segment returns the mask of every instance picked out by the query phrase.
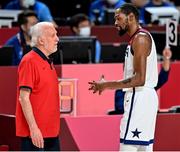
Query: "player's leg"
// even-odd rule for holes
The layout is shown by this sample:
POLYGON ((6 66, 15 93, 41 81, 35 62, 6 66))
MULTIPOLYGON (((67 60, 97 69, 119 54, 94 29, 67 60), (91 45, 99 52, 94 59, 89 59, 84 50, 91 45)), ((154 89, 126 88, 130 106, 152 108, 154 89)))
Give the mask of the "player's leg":
POLYGON ((120 147, 120 151, 136 151, 134 152, 139 151, 143 151, 152 152, 153 150, 153 144, 151 144, 148 146, 133 145, 127 144, 122 144, 121 142, 120 147))
POLYGON ((120 151, 138 151, 139 145, 133 145, 120 143, 120 151))
POLYGON ((146 146, 146 150, 145 151, 153 152, 153 144, 148 145, 150 146, 146 146))
POLYGON ((139 151, 144 151, 149 152, 153 152, 153 144, 151 144, 147 146, 139 146, 138 152, 139 151))

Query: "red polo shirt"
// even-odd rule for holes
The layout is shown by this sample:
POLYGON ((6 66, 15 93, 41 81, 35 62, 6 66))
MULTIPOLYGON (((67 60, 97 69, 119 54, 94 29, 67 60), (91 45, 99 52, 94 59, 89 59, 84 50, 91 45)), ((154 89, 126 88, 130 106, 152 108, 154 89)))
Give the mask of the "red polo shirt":
POLYGON ((42 133, 43 137, 55 137, 59 134, 60 124, 60 110, 59 97, 58 82, 58 78, 54 67, 52 63, 50 63, 46 56, 38 49, 37 48, 33 48, 33 50, 26 54, 23 58, 18 68, 18 84, 17 95, 16 118, 16 135, 18 136, 25 137, 30 135, 29 128, 27 124, 26 120, 23 114, 21 106, 19 100, 19 92, 20 88, 29 88, 31 89, 30 100, 32 107, 34 116, 37 124, 42 133))

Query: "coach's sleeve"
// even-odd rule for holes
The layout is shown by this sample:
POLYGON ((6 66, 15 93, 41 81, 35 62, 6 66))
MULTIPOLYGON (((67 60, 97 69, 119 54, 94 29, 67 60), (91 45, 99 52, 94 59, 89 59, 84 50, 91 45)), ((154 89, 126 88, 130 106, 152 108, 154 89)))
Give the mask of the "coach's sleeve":
POLYGON ((19 65, 18 72, 18 85, 19 89, 22 88, 28 88, 32 90, 34 86, 35 78, 35 67, 33 63, 34 62, 28 61, 24 61, 19 65))

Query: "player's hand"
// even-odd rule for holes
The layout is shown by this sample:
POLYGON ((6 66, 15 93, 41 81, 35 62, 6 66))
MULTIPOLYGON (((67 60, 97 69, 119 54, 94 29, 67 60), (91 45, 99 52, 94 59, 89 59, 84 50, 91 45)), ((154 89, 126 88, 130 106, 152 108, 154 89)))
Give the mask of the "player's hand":
POLYGON ((39 128, 38 127, 34 127, 36 128, 30 129, 30 135, 32 142, 36 147, 40 148, 44 148, 44 142, 42 134, 39 128))
POLYGON ((92 90, 94 94, 95 93, 98 92, 100 96, 103 91, 104 91, 105 87, 105 82, 106 82, 104 78, 104 75, 102 75, 100 79, 100 81, 96 82, 95 81, 89 82, 90 86, 89 90, 92 90))
POLYGON ((106 81, 104 75, 101 75, 100 80, 100 82, 105 82, 106 81))

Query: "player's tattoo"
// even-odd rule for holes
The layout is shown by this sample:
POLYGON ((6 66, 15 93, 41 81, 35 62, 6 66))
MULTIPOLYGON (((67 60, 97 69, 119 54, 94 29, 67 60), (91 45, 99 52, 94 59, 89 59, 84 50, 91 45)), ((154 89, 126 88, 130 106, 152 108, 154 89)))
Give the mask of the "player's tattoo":
POLYGON ((121 82, 124 84, 130 83, 131 82, 131 78, 128 79, 124 80, 121 82))

